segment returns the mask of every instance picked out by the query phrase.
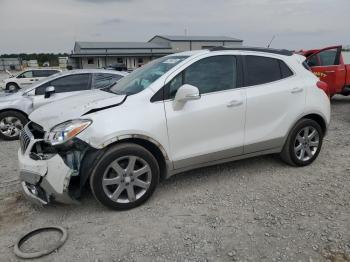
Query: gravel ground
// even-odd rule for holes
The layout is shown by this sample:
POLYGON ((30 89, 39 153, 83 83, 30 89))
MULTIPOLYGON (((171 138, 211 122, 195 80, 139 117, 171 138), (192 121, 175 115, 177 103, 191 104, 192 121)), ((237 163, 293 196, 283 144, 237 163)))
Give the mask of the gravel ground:
POLYGON ((332 103, 332 122, 319 158, 311 166, 303 168, 293 168, 286 165, 274 156, 265 156, 201 169, 177 175, 160 184, 153 197, 144 205, 134 210, 123 212, 113 212, 99 205, 88 191, 83 197, 81 205, 58 205, 42 208, 33 206, 20 195, 17 177, 18 172, 16 154, 18 142, 0 142, 0 261, 17 261, 12 252, 13 244, 20 235, 29 230, 40 226, 59 225, 66 227, 70 233, 65 245, 55 253, 36 261, 332 261, 337 262, 350 261, 350 131, 350 97, 336 97, 332 103))

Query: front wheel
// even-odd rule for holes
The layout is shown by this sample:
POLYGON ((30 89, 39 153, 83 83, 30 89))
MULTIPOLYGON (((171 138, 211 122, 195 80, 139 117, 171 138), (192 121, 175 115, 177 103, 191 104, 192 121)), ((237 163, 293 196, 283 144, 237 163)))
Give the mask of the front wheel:
POLYGON ((6 111, 1 113, 0 114, 0 139, 11 141, 12 140, 17 140, 19 137, 20 132, 28 121, 26 117, 26 116, 19 112, 15 111, 6 111))
POLYGON ((281 153, 281 158, 287 163, 293 166, 306 166, 312 163, 317 157, 321 149, 323 140, 323 132, 319 124, 315 121, 311 119, 301 119, 294 127, 291 131, 288 137, 285 145, 281 153))
POLYGON ((159 181, 159 166, 154 156, 146 149, 138 145, 129 143, 115 145, 107 151, 98 162, 90 177, 90 184, 93 194, 98 201, 107 207, 118 210, 127 210, 138 206, 144 203, 153 193, 159 181))
POLYGON ((5 90, 12 92, 16 92, 20 89, 18 85, 15 83, 9 83, 6 85, 6 89, 5 90))

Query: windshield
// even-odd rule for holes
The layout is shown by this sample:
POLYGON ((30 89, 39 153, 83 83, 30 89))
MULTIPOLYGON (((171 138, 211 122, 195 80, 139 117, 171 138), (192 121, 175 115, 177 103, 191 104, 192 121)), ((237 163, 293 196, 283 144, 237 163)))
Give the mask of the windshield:
POLYGON ((166 56, 153 61, 140 68, 123 78, 113 86, 109 88, 109 91, 119 95, 132 95, 140 92, 144 90, 150 86, 154 82, 175 66, 189 57, 190 56, 166 56))

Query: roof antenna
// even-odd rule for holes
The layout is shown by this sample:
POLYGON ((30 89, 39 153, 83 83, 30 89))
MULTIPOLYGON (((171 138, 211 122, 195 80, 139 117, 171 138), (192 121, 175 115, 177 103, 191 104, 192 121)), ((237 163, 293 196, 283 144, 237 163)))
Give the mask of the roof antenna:
POLYGON ((267 48, 271 48, 270 47, 273 41, 276 37, 274 34, 268 45, 267 44, 267 48))

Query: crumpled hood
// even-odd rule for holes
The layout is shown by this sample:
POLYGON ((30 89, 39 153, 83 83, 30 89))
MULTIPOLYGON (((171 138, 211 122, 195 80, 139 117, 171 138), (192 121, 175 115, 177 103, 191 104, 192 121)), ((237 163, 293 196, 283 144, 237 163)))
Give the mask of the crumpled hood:
POLYGON ((93 110, 100 109, 116 106, 123 102, 125 99, 125 95, 118 95, 111 93, 99 90, 95 90, 91 91, 88 91, 53 102, 47 105, 41 107, 36 110, 30 114, 29 119, 34 122, 42 126, 45 131, 49 131, 53 127, 56 125, 66 121, 79 118, 83 115, 93 110))

